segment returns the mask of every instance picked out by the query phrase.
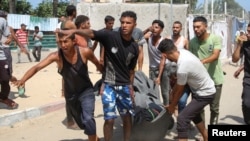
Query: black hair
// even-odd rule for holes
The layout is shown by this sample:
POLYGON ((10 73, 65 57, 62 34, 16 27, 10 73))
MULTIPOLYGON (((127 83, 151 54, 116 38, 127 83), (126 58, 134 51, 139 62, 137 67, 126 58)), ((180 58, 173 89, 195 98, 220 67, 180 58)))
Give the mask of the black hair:
POLYGON ((2 10, 0 10, 0 17, 6 18, 8 14, 6 11, 2 10))
POLYGON ((193 21, 194 22, 202 22, 207 25, 207 19, 205 17, 201 16, 198 16, 194 18, 193 21))
POLYGON ((248 27, 250 27, 250 21, 248 24, 248 27))
POLYGON ((156 23, 163 29, 164 27, 164 23, 160 20, 154 20, 152 23, 152 25, 156 23))
POLYGON ((177 49, 173 41, 170 39, 164 38, 166 39, 163 39, 160 43, 158 47, 158 51, 159 50, 163 53, 171 53, 173 51, 177 50, 177 49))
POLYGON ((35 30, 40 28, 37 26, 34 27, 35 30))
POLYGON ((137 18, 136 13, 133 11, 125 11, 121 14, 121 18, 124 17, 130 17, 134 19, 136 22, 137 18))
POLYGON ((89 17, 88 17, 84 15, 80 15, 76 17, 75 24, 78 29, 80 27, 82 23, 84 23, 89 20, 89 17))
POLYGON ((115 19, 115 18, 109 15, 107 15, 104 20, 105 22, 106 23, 110 21, 114 21, 115 19))
POLYGON ((76 13, 76 7, 73 5, 68 5, 66 8, 66 15, 68 16, 72 16, 75 11, 76 13))
MULTIPOLYGON (((59 32, 58 35, 59 38, 61 38, 66 35, 67 34, 65 34, 61 32, 59 32)), ((75 39, 75 34, 72 34, 72 35, 68 37, 68 38, 72 40, 75 39)), ((69 30, 69 28, 64 28, 61 30, 69 30)))
POLYGON ((172 24, 179 24, 182 28, 182 23, 180 21, 176 21, 172 24))

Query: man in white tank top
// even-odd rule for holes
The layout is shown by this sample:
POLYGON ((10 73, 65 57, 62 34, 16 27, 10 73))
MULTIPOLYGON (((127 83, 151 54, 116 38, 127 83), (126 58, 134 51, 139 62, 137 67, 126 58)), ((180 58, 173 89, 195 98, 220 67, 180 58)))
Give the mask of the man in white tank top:
POLYGON ((179 21, 175 21, 173 24, 172 30, 173 32, 171 36, 167 36, 166 38, 170 39, 174 42, 175 46, 179 49, 187 49, 187 50, 189 49, 188 45, 189 45, 188 41, 185 37, 180 34, 180 33, 182 30, 182 23, 179 21))
POLYGON ((165 56, 162 56, 162 53, 158 50, 158 46, 163 39, 164 39, 161 35, 162 32, 164 27, 164 23, 160 20, 155 20, 152 22, 152 26, 144 31, 144 33, 146 33, 144 37, 147 41, 148 45, 149 67, 149 78, 155 81, 156 84, 160 84, 162 99, 163 99, 163 103, 164 105, 168 105, 169 103, 169 97, 170 85, 170 81, 168 76, 169 70, 170 67, 168 65, 172 64, 167 60, 165 56))

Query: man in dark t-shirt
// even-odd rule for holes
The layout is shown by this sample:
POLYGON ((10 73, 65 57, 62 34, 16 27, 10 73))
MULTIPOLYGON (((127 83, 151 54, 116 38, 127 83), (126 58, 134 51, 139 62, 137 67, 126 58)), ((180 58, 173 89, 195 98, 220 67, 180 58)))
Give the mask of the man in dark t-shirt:
POLYGON ((103 109, 104 113, 104 140, 109 141, 112 139, 113 129, 115 118, 117 118, 116 109, 117 108, 121 117, 122 117, 124 134, 123 141, 129 141, 131 133, 132 124, 132 120, 131 115, 135 114, 134 113, 133 108, 134 91, 132 86, 134 78, 135 69, 139 52, 139 48, 138 45, 132 37, 132 32, 136 25, 136 14, 132 11, 126 11, 121 14, 120 23, 121 21, 121 26, 119 31, 105 31, 83 30, 65 30, 59 31, 68 34, 73 34, 73 33, 88 37, 92 39, 100 42, 104 47, 104 62, 103 83, 100 92, 102 96, 103 109))
POLYGON ((232 56, 232 60, 234 63, 238 62, 238 61, 243 54, 245 56, 244 63, 244 64, 240 69, 236 71, 235 76, 235 77, 239 77, 238 76, 243 69, 244 69, 243 85, 242 100, 242 109, 244 120, 246 124, 250 125, 250 88, 250 57, 249 59, 250 53, 250 24, 249 22, 247 29, 247 41, 243 41, 239 39, 237 47, 232 56))

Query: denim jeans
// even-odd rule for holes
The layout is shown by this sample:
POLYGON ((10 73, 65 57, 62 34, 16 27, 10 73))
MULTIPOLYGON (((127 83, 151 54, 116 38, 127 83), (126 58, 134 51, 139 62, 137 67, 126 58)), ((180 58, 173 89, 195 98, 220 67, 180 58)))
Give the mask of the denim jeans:
POLYGON ((178 113, 179 113, 185 108, 187 101, 187 100, 189 96, 191 91, 190 90, 189 86, 187 84, 184 89, 183 94, 179 100, 178 105, 178 113))

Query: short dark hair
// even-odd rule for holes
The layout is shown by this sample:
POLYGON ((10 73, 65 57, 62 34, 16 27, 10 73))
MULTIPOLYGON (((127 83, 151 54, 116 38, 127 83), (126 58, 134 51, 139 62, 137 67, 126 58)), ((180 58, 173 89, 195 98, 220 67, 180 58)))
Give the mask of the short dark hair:
POLYGON ((248 24, 248 27, 250 27, 250 21, 248 24))
POLYGON ((75 24, 78 29, 80 27, 82 23, 84 23, 89 20, 89 17, 88 17, 84 15, 80 15, 76 17, 75 24))
POLYGON ((193 21, 194 22, 202 22, 207 25, 207 19, 205 17, 201 16, 198 16, 194 18, 193 21))
POLYGON ((152 25, 156 23, 157 24, 163 29, 164 27, 164 23, 160 20, 154 20, 152 23, 152 25))
POLYGON ((72 16, 75 11, 76 13, 76 7, 73 5, 68 5, 66 8, 66 15, 68 16, 72 16))
POLYGON ((125 11, 121 14, 121 18, 124 17, 130 17, 134 19, 136 22, 137 18, 136 13, 133 11, 125 11))
POLYGON ((104 20, 105 22, 106 23, 110 21, 114 21, 115 19, 115 18, 109 15, 107 15, 104 20))
POLYGON ((35 26, 34 29, 39 29, 39 27, 37 26, 35 26))
POLYGON ((180 21, 176 21, 172 24, 177 24, 181 25, 182 28, 182 23, 180 21))
POLYGON ((170 39, 164 38, 166 39, 163 39, 160 43, 158 47, 158 51, 159 50, 163 53, 171 53, 173 51, 177 50, 177 49, 173 41, 170 39))
POLYGON ((2 10, 0 10, 0 17, 6 18, 8 14, 6 11, 2 10))

